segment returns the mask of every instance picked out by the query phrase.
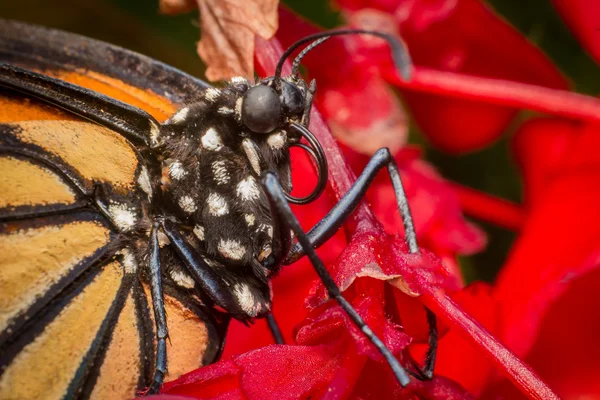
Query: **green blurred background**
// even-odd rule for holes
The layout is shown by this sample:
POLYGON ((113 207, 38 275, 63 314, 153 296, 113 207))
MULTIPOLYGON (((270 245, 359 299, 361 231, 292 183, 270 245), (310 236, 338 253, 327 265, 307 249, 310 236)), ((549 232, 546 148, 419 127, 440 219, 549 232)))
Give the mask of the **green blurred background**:
MULTIPOLYGON (((158 0, 0 0, 0 17, 26 21, 78 33, 122 46, 142 53, 172 65, 201 78, 205 69, 195 51, 195 45, 199 37, 198 14, 192 13, 176 17, 160 15, 158 11, 158 0)), ((600 91, 599 68, 585 53, 560 19, 548 0, 488 0, 488 4, 526 36, 542 48, 562 71, 572 80, 577 91, 595 96, 600 91)), ((508 144, 512 133, 519 123, 518 119, 509 128, 502 140, 487 149, 464 156, 454 157, 430 148, 422 139, 416 127, 411 127, 411 141, 423 145, 426 150, 426 158, 435 165, 446 178, 506 199, 521 202, 520 181, 513 161, 508 150, 508 144)), ((474 256, 461 258, 461 265, 468 282, 478 279, 492 281, 505 260, 515 236, 513 232, 476 221, 489 235, 489 244, 486 250, 474 256)), ((284 0, 285 4, 310 20, 324 27, 334 27, 342 22, 341 16, 329 6, 329 0, 284 0)), ((522 113, 519 119, 527 118, 527 113, 522 113)))

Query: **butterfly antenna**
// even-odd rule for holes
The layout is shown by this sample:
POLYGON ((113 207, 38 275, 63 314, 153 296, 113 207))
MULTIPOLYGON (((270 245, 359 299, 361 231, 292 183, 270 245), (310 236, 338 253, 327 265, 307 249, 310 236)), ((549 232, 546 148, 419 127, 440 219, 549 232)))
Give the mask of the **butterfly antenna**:
POLYGON ((377 31, 357 29, 348 29, 346 30, 338 30, 318 33, 307 36, 293 43, 281 56, 276 67, 274 78, 275 86, 280 87, 281 74, 284 62, 297 48, 307 43, 311 43, 308 47, 299 54, 293 62, 292 73, 297 76, 300 61, 307 53, 333 36, 350 35, 365 34, 379 37, 387 41, 391 48, 392 56, 398 72, 406 81, 410 79, 412 63, 408 52, 404 44, 397 38, 389 34, 377 31))

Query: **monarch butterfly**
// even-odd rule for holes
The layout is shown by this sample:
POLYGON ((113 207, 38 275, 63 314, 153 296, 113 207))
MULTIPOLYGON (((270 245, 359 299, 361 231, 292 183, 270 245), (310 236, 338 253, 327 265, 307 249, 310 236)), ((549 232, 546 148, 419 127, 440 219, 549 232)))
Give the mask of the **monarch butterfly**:
MULTIPOLYGON (((323 191, 327 178, 327 161, 319 142, 307 128, 316 84, 306 84, 297 72, 303 55, 333 35, 372 34, 388 40, 400 71, 406 74, 410 59, 395 39, 379 32, 355 30, 335 31, 310 36, 293 44, 280 59, 275 76, 253 83, 239 77, 220 90, 159 62, 114 46, 72 34, 0 19, 0 391, 0 398, 125 398, 147 387, 154 394, 165 379, 213 361, 219 356, 230 316, 243 321, 269 316, 271 300, 269 279, 283 266, 307 254, 329 292, 383 354, 402 385, 410 381, 405 370, 344 299, 314 251, 338 229, 364 195, 375 173, 386 166, 393 181, 411 252, 419 251, 397 167, 387 148, 378 151, 350 191, 314 229, 304 234, 287 203, 308 204, 323 191), (305 198, 291 197, 290 147, 302 147, 316 162, 319 178, 315 190, 305 198), (299 47, 310 43, 295 59, 290 77, 281 77, 283 62, 299 47)), ((421 379, 430 378, 435 356, 435 318, 429 318, 432 342, 425 369, 411 373, 421 379)))

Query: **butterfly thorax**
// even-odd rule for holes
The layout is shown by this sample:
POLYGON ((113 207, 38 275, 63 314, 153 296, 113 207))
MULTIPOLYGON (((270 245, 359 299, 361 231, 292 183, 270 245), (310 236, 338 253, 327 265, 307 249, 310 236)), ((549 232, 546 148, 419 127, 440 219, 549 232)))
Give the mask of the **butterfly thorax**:
MULTIPOLYGON (((251 132, 242 122, 242 111, 244 96, 251 87, 246 79, 235 79, 223 89, 210 88, 205 91, 202 99, 181 109, 162 125, 160 136, 162 143, 159 147, 163 161, 161 184, 164 199, 177 217, 192 229, 202 251, 210 260, 231 268, 251 267, 260 278, 265 279, 274 273, 279 266, 270 264, 269 259, 274 245, 273 240, 282 240, 273 236, 272 219, 268 203, 260 183, 262 173, 269 170, 278 172, 283 190, 290 192, 291 186, 289 146, 295 139, 284 129, 275 129, 267 134, 251 132)), ((291 239, 286 236, 283 248, 287 248, 291 239)))

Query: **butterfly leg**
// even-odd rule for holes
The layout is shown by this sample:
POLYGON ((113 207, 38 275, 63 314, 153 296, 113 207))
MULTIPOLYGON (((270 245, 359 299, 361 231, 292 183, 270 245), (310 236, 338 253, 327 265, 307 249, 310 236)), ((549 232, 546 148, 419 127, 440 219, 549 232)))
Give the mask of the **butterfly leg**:
MULTIPOLYGON (((392 155, 388 148, 382 148, 375 153, 359 177, 348 191, 324 218, 311 229, 306 235, 312 248, 318 248, 334 235, 362 200, 374 178, 381 169, 387 168, 395 192, 398 208, 402 218, 408 247, 411 253, 418 253, 419 249, 412 217, 398 168, 392 155)), ((429 348, 427 352, 424 368, 416 373, 421 379, 432 379, 437 349, 437 330, 435 314, 426 308, 427 318, 429 326, 429 348)), ((296 261, 306 253, 306 248, 299 241, 292 248, 285 262, 286 264, 296 261)))
POLYGON ((273 314, 269 313, 266 317, 268 326, 271 333, 276 344, 285 344, 285 341, 282 334, 278 324, 273 314))
POLYGON ((168 334, 162 284, 160 261, 158 234, 160 228, 159 222, 155 222, 151 233, 148 262, 149 270, 151 294, 156 326, 157 345, 154 377, 147 394, 153 394, 158 392, 163 382, 164 376, 167 370, 167 360, 166 341, 168 334))
POLYGON ((178 257, 184 264, 193 278, 199 285, 202 290, 215 304, 224 309, 235 318, 242 321, 264 316, 270 311, 271 305, 270 290, 268 284, 259 280, 251 273, 244 275, 234 273, 224 268, 216 268, 208 264, 201 253, 189 243, 179 230, 177 224, 165 219, 161 223, 161 227, 171 243, 171 245, 178 257))
POLYGON ((263 177, 263 182, 270 204, 272 212, 279 215, 285 220, 289 227, 295 234, 301 245, 327 290, 330 297, 336 300, 338 303, 351 319, 377 348, 391 367, 393 372, 401 385, 406 386, 410 381, 409 377, 398 361, 391 352, 385 345, 366 324, 349 302, 344 298, 321 260, 317 255, 315 251, 292 211, 281 187, 277 176, 271 172, 267 172, 263 177))

